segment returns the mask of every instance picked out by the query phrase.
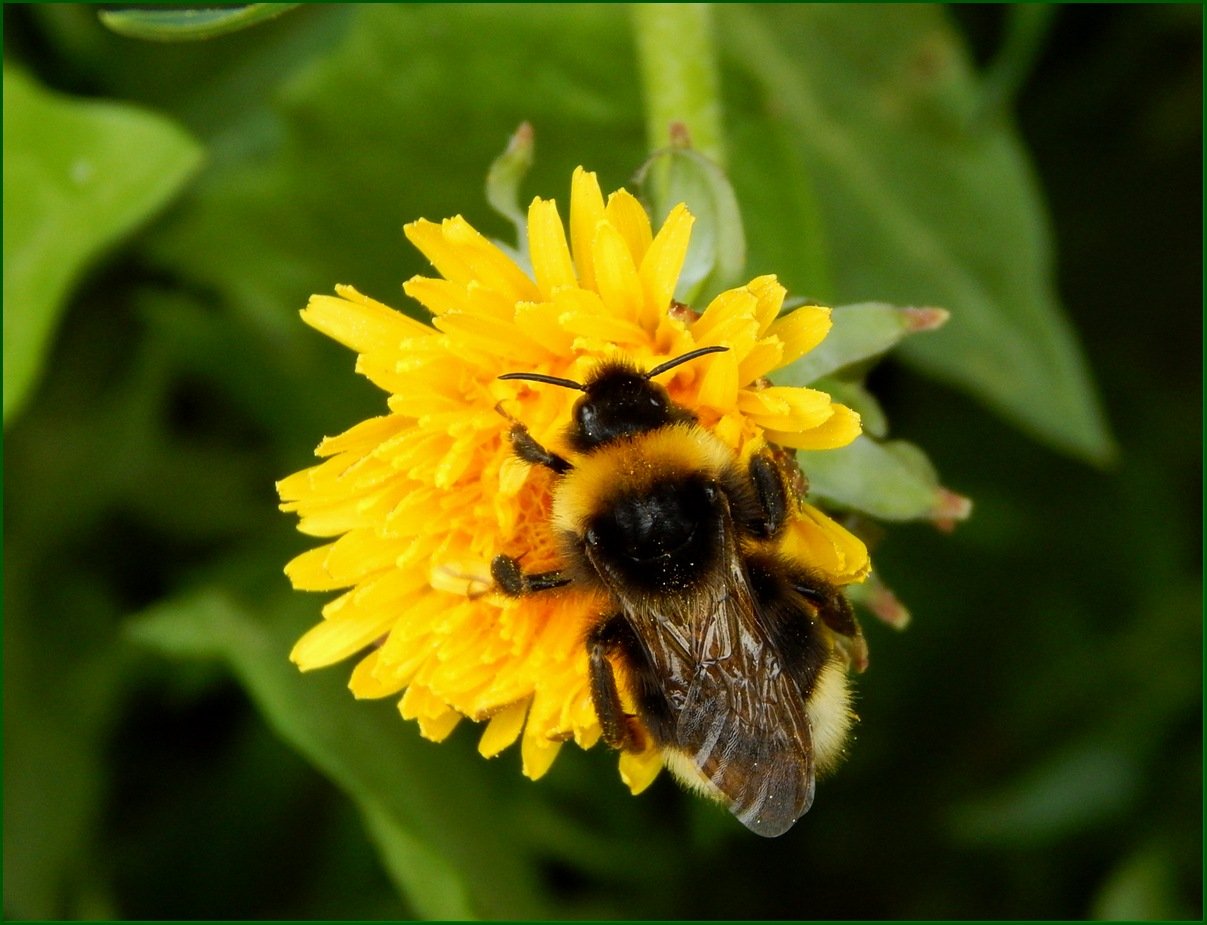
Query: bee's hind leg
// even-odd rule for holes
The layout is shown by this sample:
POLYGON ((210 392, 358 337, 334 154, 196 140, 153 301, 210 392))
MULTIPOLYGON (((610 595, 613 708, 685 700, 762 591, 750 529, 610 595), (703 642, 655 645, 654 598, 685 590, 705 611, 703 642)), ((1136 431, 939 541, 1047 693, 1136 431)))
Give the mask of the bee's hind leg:
POLYGON ((755 535, 764 539, 776 536, 788 518, 789 510, 789 497, 780 468, 768 453, 757 453, 750 460, 749 475, 758 509, 757 516, 743 524, 755 535))
POLYGON ((608 745, 624 751, 641 752, 647 747, 647 738, 636 718, 623 710, 610 654, 618 651, 628 656, 635 640, 632 629, 621 614, 615 614, 597 625, 587 638, 589 665, 590 689, 593 705, 601 726, 603 739, 608 745))

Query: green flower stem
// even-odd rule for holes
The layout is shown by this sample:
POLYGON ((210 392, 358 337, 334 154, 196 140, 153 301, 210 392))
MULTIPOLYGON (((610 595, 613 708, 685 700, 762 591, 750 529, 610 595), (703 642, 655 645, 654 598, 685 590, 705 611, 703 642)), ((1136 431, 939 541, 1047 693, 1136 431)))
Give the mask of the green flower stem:
POLYGON ((724 167, 725 155, 721 123, 720 85, 712 11, 707 3, 667 3, 663 4, 633 4, 632 11, 637 50, 645 97, 647 134, 652 151, 671 144, 670 126, 677 121, 686 126, 693 148, 724 167))

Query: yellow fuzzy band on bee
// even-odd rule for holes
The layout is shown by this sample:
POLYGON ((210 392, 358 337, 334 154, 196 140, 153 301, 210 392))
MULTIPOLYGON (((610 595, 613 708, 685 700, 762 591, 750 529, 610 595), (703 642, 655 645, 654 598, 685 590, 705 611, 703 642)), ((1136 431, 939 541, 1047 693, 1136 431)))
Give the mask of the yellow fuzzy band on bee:
POLYGON ((602 499, 612 497, 619 491, 642 492, 655 482, 679 474, 699 473, 718 477, 733 461, 733 452, 717 438, 696 424, 678 424, 612 443, 573 461, 575 467, 563 477, 555 493, 551 520, 556 530, 580 533, 591 516, 597 512, 602 499))

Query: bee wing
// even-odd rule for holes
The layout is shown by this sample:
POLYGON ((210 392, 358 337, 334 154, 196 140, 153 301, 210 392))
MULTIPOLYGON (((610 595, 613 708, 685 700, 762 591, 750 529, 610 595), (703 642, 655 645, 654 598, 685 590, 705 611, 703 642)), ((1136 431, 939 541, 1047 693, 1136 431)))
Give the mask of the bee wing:
POLYGON ((712 614, 694 640, 694 668, 676 726, 675 744, 728 800, 730 811, 752 831, 769 838, 786 832, 812 805, 815 783, 813 750, 804 694, 791 673, 785 670, 782 653, 772 639, 761 615, 764 606, 755 596, 740 560, 735 554, 709 593, 712 614))

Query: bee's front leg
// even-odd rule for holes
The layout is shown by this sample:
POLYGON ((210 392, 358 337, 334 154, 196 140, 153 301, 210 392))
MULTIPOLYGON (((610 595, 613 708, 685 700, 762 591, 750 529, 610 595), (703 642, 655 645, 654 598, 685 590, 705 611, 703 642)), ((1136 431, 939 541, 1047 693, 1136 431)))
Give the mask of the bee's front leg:
POLYGON ((545 466, 558 474, 564 474, 573 468, 572 464, 563 457, 546 449, 533 438, 526 427, 522 423, 514 422, 508 433, 508 437, 518 457, 528 463, 545 466))
POLYGON ((571 583, 572 579, 559 570, 535 573, 524 573, 517 558, 504 555, 496 555, 491 564, 491 573, 497 586, 503 593, 513 597, 559 588, 571 583))

